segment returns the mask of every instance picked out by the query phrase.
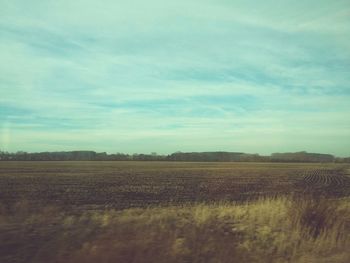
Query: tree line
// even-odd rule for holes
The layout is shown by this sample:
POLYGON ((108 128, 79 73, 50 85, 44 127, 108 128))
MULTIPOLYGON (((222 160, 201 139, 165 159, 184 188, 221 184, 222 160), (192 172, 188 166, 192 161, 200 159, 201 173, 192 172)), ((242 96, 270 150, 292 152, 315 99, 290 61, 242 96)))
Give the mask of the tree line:
POLYGON ((350 157, 344 158, 336 157, 330 154, 310 153, 304 151, 291 153, 274 153, 268 156, 238 152, 225 152, 221 151, 215 152, 177 152, 167 155, 159 155, 155 153, 147 154, 129 154, 119 153, 109 154, 105 152, 85 151, 72 151, 50 152, 45 152, 31 153, 20 151, 13 153, 2 151, 0 151, 0 161, 167 161, 202 162, 309 162, 326 163, 330 162, 343 163, 350 163, 350 157))

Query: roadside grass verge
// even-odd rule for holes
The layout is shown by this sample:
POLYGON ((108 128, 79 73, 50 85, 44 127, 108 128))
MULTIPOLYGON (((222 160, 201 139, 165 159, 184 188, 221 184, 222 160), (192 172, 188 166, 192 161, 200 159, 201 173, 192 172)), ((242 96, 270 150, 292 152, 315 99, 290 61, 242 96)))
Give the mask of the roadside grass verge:
POLYGON ((243 204, 230 203, 198 204, 179 206, 142 208, 138 209, 91 211, 65 211, 62 207, 42 206, 34 206, 25 200, 11 207, 0 205, 0 262, 69 262, 73 263, 138 262, 291 262, 350 262, 350 199, 341 199, 331 200, 322 198, 300 197, 278 197, 276 198, 266 198, 243 204))

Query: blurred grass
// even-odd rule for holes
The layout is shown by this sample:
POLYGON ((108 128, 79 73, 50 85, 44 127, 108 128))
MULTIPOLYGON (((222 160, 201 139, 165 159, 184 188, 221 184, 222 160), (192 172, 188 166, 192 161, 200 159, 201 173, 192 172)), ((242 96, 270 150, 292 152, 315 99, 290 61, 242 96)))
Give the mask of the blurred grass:
POLYGON ((349 199, 338 199, 277 197, 264 199, 248 203, 240 204, 231 203, 203 204, 138 209, 94 211, 66 211, 62 208, 50 206, 34 206, 26 201, 20 202, 11 207, 0 205, 0 262, 58 262, 85 263, 124 262, 274 262, 350 262, 350 206, 349 199))

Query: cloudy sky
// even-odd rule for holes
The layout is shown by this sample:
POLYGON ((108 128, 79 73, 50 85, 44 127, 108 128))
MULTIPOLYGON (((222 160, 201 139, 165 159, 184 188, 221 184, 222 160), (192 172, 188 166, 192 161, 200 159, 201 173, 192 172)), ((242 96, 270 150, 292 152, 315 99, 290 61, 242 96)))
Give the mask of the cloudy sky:
POLYGON ((0 0, 0 150, 17 151, 89 150, 134 153, 223 150, 267 154, 273 152, 298 151, 323 152, 343 156, 350 155, 350 2, 339 0, 280 1, 192 0, 167 1, 163 0, 138 1, 104 0, 59 0, 53 1, 31 0, 0 0))

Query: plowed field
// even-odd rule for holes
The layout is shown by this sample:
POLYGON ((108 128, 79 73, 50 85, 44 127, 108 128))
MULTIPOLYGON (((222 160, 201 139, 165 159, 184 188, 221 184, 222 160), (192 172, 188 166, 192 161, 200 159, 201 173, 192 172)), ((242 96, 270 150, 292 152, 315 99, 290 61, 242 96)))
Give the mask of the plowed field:
POLYGON ((288 194, 309 194, 324 195, 334 197, 342 197, 350 195, 350 183, 349 166, 333 164, 234 163, 192 163, 170 162, 0 162, 0 199, 2 203, 9 204, 25 200, 33 203, 62 205, 85 209, 113 208, 120 209, 132 207, 143 207, 153 205, 179 204, 197 202, 240 201, 257 198, 263 196, 272 196, 288 194))

